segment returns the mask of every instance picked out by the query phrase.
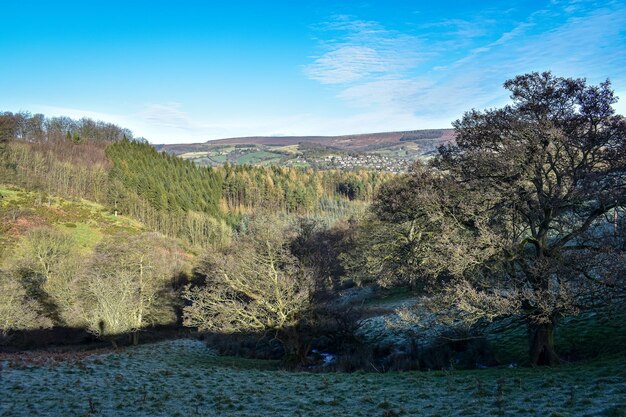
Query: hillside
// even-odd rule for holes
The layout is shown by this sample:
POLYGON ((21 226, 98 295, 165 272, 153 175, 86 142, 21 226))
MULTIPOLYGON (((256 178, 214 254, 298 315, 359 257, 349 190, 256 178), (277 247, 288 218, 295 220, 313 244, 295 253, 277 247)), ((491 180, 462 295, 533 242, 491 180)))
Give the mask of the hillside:
POLYGON ((88 138, 79 141, 49 138, 41 141, 14 138, 5 148, 2 158, 7 162, 0 164, 0 183, 15 185, 23 189, 61 197, 71 201, 83 199, 101 204, 110 211, 126 215, 142 223, 146 229, 181 239, 196 247, 219 246, 229 241, 232 233, 244 221, 243 214, 265 209, 301 215, 315 215, 336 218, 346 213, 353 200, 370 201, 379 185, 388 179, 389 175, 370 171, 355 173, 350 172, 302 170, 288 167, 223 166, 216 169, 200 167, 188 161, 156 150, 146 142, 123 139, 111 142, 101 142, 88 138))
POLYGON ((185 151, 190 148, 201 149, 203 145, 236 145, 249 144, 271 146, 288 146, 304 143, 321 145, 332 148, 361 151, 368 150, 380 145, 387 146, 397 145, 403 142, 411 142, 426 143, 430 141, 437 142, 446 142, 453 139, 453 129, 427 129, 423 130, 374 133, 336 136, 259 136, 228 138, 207 141, 203 144, 187 144, 161 145, 163 149, 173 153, 185 151))
POLYGON ((201 165, 219 166, 227 162, 233 164, 253 164, 310 167, 317 169, 338 169, 351 170, 361 168, 394 172, 406 171, 413 160, 429 156, 439 146, 453 140, 455 132, 451 129, 422 130, 337 136, 318 136, 252 137, 230 138, 209 141, 204 143, 188 144, 156 145, 157 149, 195 162, 201 165))
MULTIPOLYGON (((26 346, 43 331, 61 337, 68 328, 85 335, 76 345, 96 339, 114 345, 137 344, 146 330, 194 328, 219 355, 271 360, 263 366, 293 370, 391 372, 386 382, 393 384, 396 371, 499 368, 532 365, 557 365, 567 361, 608 360, 623 353, 623 269, 625 220, 622 215, 626 203, 621 174, 626 172, 621 148, 624 125, 611 119, 604 130, 577 137, 583 115, 563 121, 569 128, 560 136, 544 130, 544 119, 527 124, 526 106, 518 109, 520 131, 509 132, 509 118, 494 126, 477 113, 456 124, 459 145, 433 149, 451 139, 441 130, 314 139, 290 138, 237 138, 192 146, 182 158, 121 134, 113 140, 70 134, 57 139, 49 129, 38 138, 13 132, 0 151, 0 228, 0 344, 12 348, 26 346), (571 197, 552 184, 554 170, 571 184, 571 197), (397 175, 417 158, 430 158, 427 164, 414 164, 408 175, 397 175), (550 147, 536 141, 535 129, 554 142, 550 147), (610 188, 597 192, 597 183, 610 188)), ((432 392, 425 402, 386 396, 368 404, 361 415, 415 413, 442 396, 432 392)), ((473 410, 473 401, 462 414, 504 414, 503 373, 515 370, 492 371, 493 408, 473 410)), ((186 354, 187 342, 174 342, 179 360, 166 366, 163 376, 173 376, 186 354)), ((623 374, 602 370, 602 376, 617 377, 617 385, 602 394, 616 397, 623 393, 623 374)), ((561 404, 578 405, 579 392, 566 385, 561 404)), ((259 404, 236 400, 239 414, 257 413, 259 404)), ((110 409, 96 397, 87 399, 90 414, 110 409)), ((533 399, 553 382, 549 373, 534 386, 533 399)), ((315 404, 317 408, 345 404, 348 394, 315 404)), ((471 381, 465 390, 485 395, 483 383, 471 381)), ((535 414, 560 410, 546 401, 535 414)), ((117 382, 130 378, 121 367, 114 377, 117 382)), ((602 402, 582 397, 597 411, 602 402)), ((201 407, 206 391, 194 395, 201 407)), ((247 360, 225 359, 244 367, 247 360)), ((347 383, 345 393, 354 390, 352 379, 347 383)), ((140 387, 139 398, 147 399, 146 389, 140 387)), ((270 414, 282 414, 261 402, 270 414)), ((42 398, 49 405, 59 397, 42 398)), ((114 407, 124 408, 125 396, 114 407)), ((600 118, 590 114, 591 125, 600 118)))
MULTIPOLYGON (((49 343, 66 344, 90 343, 95 338, 117 338, 122 334, 141 329, 176 325, 176 299, 179 286, 186 281, 188 264, 194 257, 183 240, 169 238, 157 233, 150 232, 150 228, 127 216, 120 215, 100 204, 82 199, 70 200, 48 193, 0 185, 0 345, 1 349, 43 347, 49 343)), ((135 332, 133 344, 139 342, 139 334, 135 332)))
POLYGON ((53 228, 71 237, 75 243, 74 250, 83 253, 88 253, 105 237, 118 236, 122 234, 135 234, 145 231, 145 226, 133 219, 125 216, 115 214, 100 204, 85 200, 73 201, 37 192, 29 191, 19 188, 0 184, 0 261, 5 252, 11 251, 23 238, 30 230, 44 228, 53 228))

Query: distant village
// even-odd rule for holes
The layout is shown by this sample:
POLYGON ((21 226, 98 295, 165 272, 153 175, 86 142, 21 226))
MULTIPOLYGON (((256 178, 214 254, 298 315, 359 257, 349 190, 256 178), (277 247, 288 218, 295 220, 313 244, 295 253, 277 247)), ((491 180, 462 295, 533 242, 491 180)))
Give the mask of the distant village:
POLYGON ((344 170, 348 171, 361 169, 397 173, 407 172, 418 155, 413 155, 404 157, 379 155, 374 153, 325 153, 306 151, 300 154, 292 154, 285 152, 278 152, 274 150, 260 149, 254 146, 250 147, 237 146, 233 149, 218 149, 206 152, 196 152, 180 155, 184 158, 190 159, 200 165, 218 166, 227 161, 232 164, 249 164, 268 163, 271 159, 273 164, 284 166, 303 167, 309 166, 314 169, 323 170, 344 170))
POLYGON ((412 164, 412 160, 393 157, 384 156, 373 154, 359 154, 355 155, 334 155, 325 157, 321 160, 316 161, 311 165, 317 165, 317 169, 340 169, 345 170, 364 169, 398 173, 407 171, 412 164))

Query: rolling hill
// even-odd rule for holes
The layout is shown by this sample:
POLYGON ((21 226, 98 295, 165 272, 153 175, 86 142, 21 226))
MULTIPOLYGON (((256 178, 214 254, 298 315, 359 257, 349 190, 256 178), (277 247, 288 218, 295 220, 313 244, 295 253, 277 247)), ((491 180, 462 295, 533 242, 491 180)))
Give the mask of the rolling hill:
POLYGON ((454 129, 431 129, 421 130, 348 135, 340 136, 262 136, 229 138, 208 141, 204 143, 188 144, 155 145, 156 149, 191 160, 201 165, 217 166, 227 162, 233 164, 252 164, 311 167, 318 169, 353 169, 364 168, 385 171, 398 172, 406 170, 412 161, 426 157, 438 147, 454 139, 454 129))

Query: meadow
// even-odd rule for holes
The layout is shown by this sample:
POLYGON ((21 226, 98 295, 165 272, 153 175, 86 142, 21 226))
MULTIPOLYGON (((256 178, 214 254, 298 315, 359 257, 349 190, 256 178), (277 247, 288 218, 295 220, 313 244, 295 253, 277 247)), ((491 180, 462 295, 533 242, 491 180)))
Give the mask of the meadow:
POLYGON ((378 373, 290 372, 279 369, 277 362, 217 356, 200 340, 180 339, 90 355, 48 355, 43 357, 36 353, 2 356, 0 379, 0 415, 7 416, 212 416, 484 416, 488 415, 527 416, 622 416, 626 414, 626 362, 623 355, 551 368, 493 369, 466 371, 401 372, 378 373))

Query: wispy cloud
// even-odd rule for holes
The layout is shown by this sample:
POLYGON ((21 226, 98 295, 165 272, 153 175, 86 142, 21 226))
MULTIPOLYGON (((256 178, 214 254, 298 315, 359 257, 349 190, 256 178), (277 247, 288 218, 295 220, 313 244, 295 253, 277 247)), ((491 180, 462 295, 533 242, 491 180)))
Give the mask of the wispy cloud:
POLYGON ((339 92, 338 97, 349 102, 358 107, 366 107, 377 106, 398 109, 405 108, 410 108, 415 100, 415 97, 425 90, 432 86, 432 81, 425 78, 420 79, 402 78, 382 78, 364 83, 359 83, 348 87, 339 92))
POLYGON ((626 90, 626 54, 623 46, 626 42, 626 5, 621 2, 605 2, 602 6, 586 1, 553 1, 543 8, 528 11, 524 18, 502 24, 483 13, 480 22, 460 20, 446 20, 417 26, 416 32, 406 33, 383 27, 380 23, 359 20, 344 16, 323 24, 319 32, 322 36, 330 31, 334 37, 327 41, 319 41, 324 52, 304 68, 305 75, 324 84, 336 85, 338 98, 368 114, 401 114, 405 120, 425 121, 430 128, 433 122, 447 124, 472 107, 481 108, 502 104, 508 95, 501 86, 504 80, 520 73, 531 71, 553 70, 556 75, 586 77, 595 83, 609 76, 618 90, 626 90))
MULTIPOLYGON (((523 10, 512 0, 512 8, 503 10, 473 8, 463 19, 431 20, 432 15, 414 14, 406 17, 406 21, 377 22, 352 16, 336 16, 313 27, 317 42, 317 53, 307 58, 300 69, 307 78, 323 85, 323 93, 331 91, 333 102, 310 100, 311 106, 294 102, 288 94, 287 103, 276 116, 273 109, 260 109, 256 103, 230 103, 230 107, 208 104, 207 94, 195 102, 187 95, 175 93, 178 100, 136 104, 121 115, 117 108, 95 110, 44 106, 29 109, 51 115, 67 115, 77 118, 84 116, 113 122, 133 130, 137 136, 145 136, 155 143, 204 141, 221 137, 255 135, 281 135, 342 134, 411 129, 446 127, 468 109, 502 105, 509 97, 501 84, 508 78, 524 72, 550 70, 560 76, 585 77, 594 84, 610 77, 621 100, 616 107, 622 115, 626 112, 626 4, 620 0, 603 2, 552 0, 533 10, 523 10)), ((301 101, 308 104, 308 97, 301 101)))
POLYGON ((220 136, 228 134, 229 128, 223 124, 196 118, 192 116, 187 112, 183 110, 183 104, 175 102, 167 103, 154 103, 148 104, 139 112, 135 116, 139 119, 153 141, 170 142, 174 139, 179 142, 185 141, 192 142, 205 141, 212 137, 220 136))
POLYGON ((311 78, 325 84, 340 84, 355 81, 363 78, 371 74, 388 72, 391 68, 393 63, 381 56, 380 52, 373 48, 364 46, 352 45, 341 45, 317 58, 314 63, 310 65, 305 69, 305 73, 311 78))
POLYGON ((35 106, 34 110, 50 116, 67 116, 77 119, 84 117, 114 123, 122 127, 131 129, 136 137, 146 137, 153 143, 190 142, 205 141, 209 138, 228 134, 229 127, 198 121, 183 110, 183 104, 172 102, 170 103, 153 103, 145 105, 140 111, 126 114, 111 113, 89 109, 81 109, 46 105, 35 106))
POLYGON ((189 130, 193 130, 197 129, 201 126, 191 120, 188 114, 181 110, 182 104, 173 102, 162 104, 155 103, 147 105, 143 110, 138 113, 138 116, 150 123, 156 126, 189 130))
POLYGON ((304 73, 310 78, 325 84, 342 84, 362 80, 374 76, 393 73, 398 73, 411 68, 427 58, 427 54, 421 52, 421 41, 416 37, 385 29, 377 22, 357 20, 353 19, 348 16, 339 16, 319 26, 318 30, 327 34, 339 35, 339 39, 333 39, 321 43, 320 46, 325 52, 313 58, 313 62, 304 67, 304 73))

